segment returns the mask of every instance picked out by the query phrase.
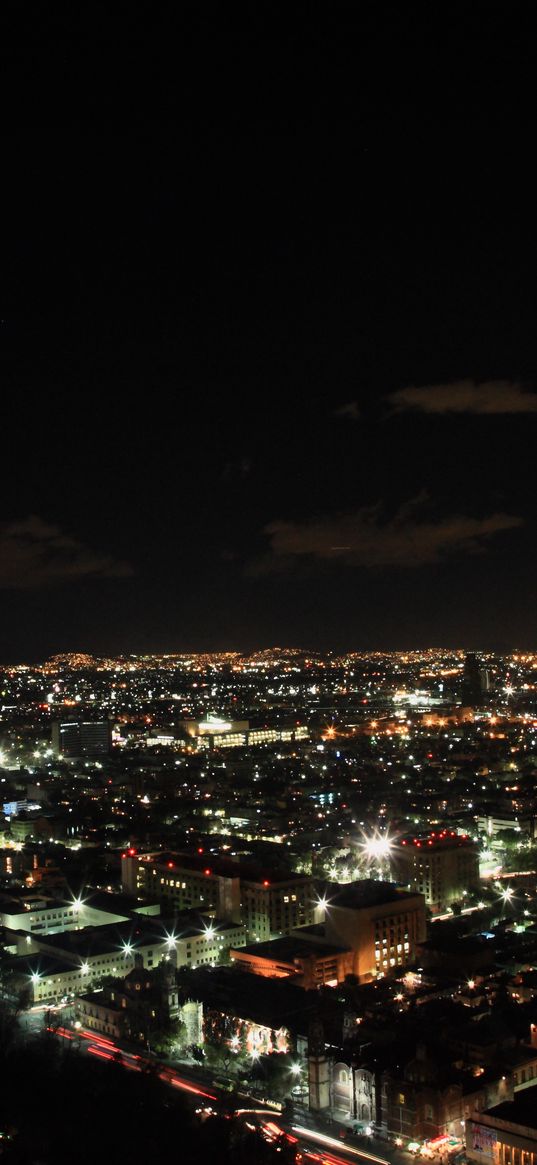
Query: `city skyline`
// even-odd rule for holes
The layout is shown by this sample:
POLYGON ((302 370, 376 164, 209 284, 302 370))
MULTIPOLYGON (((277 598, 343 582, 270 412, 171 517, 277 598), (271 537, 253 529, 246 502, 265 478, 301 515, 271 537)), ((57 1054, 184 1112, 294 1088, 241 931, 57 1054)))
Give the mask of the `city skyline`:
MULTIPOLYGON (((0 659, 35 658, 76 646, 93 652, 252 648, 260 643, 299 642, 320 650, 463 643, 470 647, 535 645, 535 500, 531 446, 537 423, 534 200, 525 124, 514 103, 504 102, 498 123, 487 108, 464 107, 454 81, 430 122, 423 121, 422 94, 384 105, 343 103, 333 121, 301 114, 290 124, 275 106, 259 115, 245 106, 240 123, 190 107, 184 125, 111 140, 103 133, 44 132, 36 142, 12 145, 4 262, 5 295, 0 315, 6 407, 0 525, 0 659)), ((473 47, 493 44, 500 31, 489 11, 458 48, 472 73, 473 47)), ((409 34, 402 20, 394 60, 409 34)))

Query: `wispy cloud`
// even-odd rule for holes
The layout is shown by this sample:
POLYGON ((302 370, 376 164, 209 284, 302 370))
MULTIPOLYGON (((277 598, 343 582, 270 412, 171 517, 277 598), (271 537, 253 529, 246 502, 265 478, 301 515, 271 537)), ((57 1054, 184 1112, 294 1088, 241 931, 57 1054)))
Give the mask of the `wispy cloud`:
POLYGON ((358 421, 361 416, 361 412, 356 400, 352 400, 338 407, 334 410, 333 415, 338 418, 351 420, 354 421, 358 421))
POLYGON ((52 584, 73 582, 87 577, 100 578, 125 577, 132 575, 132 568, 126 563, 92 549, 65 534, 56 526, 49 524, 35 514, 19 521, 0 524, 0 589, 30 589, 52 584))
POLYGON ((364 507, 354 512, 299 522, 276 521, 267 526, 264 531, 270 540, 270 553, 255 568, 260 572, 284 568, 300 557, 350 564, 367 568, 389 567, 414 568, 436 563, 453 554, 471 554, 483 551, 488 541, 497 534, 521 526, 524 520, 517 516, 499 512, 480 518, 456 514, 434 520, 424 514, 425 498, 421 495, 406 503, 391 517, 384 517, 380 505, 364 507))
POLYGON ((462 413, 487 415, 524 414, 537 412, 537 394, 526 390, 520 383, 506 380, 477 382, 469 379, 449 383, 405 388, 398 390, 387 398, 394 412, 407 411, 417 411, 434 414, 462 413))

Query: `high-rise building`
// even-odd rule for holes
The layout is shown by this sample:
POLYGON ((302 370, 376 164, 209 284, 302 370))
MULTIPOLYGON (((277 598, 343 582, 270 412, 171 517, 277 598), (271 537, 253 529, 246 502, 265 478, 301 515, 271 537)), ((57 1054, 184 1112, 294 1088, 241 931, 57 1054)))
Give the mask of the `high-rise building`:
POLYGON ((453 901, 462 899, 464 894, 479 888, 479 865, 478 846, 470 837, 447 830, 403 838, 393 846, 391 858, 393 869, 399 882, 420 893, 424 894, 427 904, 434 907, 447 906, 453 901))
POLYGON ((490 690, 490 676, 489 672, 486 668, 482 667, 478 658, 475 653, 467 653, 465 659, 462 681, 462 703, 471 707, 480 705, 484 694, 490 690))
POLYGON ((52 726, 52 746, 56 755, 70 759, 85 758, 96 758, 108 755, 111 749, 111 725, 109 721, 78 721, 70 720, 65 722, 55 721, 52 726))
POLYGON ((311 877, 290 872, 286 874, 262 870, 224 858, 170 853, 145 853, 138 855, 129 851, 122 856, 122 886, 130 893, 158 898, 166 908, 177 912, 195 908, 224 919, 240 922, 246 927, 250 941, 264 941, 276 935, 290 934, 293 928, 314 922, 315 894, 311 877))

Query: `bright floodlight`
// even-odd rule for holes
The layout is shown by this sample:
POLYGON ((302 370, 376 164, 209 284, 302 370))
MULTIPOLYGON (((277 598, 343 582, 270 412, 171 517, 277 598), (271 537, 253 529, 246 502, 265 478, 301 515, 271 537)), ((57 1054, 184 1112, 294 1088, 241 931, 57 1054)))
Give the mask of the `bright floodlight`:
POLYGON ((254 1060, 259 1058, 260 1054, 258 1050, 254 1047, 251 1052, 251 1056, 254 1060))
POLYGON ((83 904, 83 899, 79 896, 73 899, 73 906, 75 910, 80 910, 83 904))
POLYGON ((504 902, 509 901, 513 897, 514 893, 513 889, 510 885, 505 888, 500 890, 500 894, 504 902))
POLYGON ((133 948, 130 942, 127 942, 123 944, 123 953, 124 957, 130 956, 133 952, 133 948))
POLYGON ((300 1075, 302 1070, 300 1064, 295 1063, 291 1065, 291 1071, 293 1075, 298 1076, 300 1075))
POLYGON ((215 934, 215 930, 213 926, 209 924, 209 926, 205 928, 205 937, 207 940, 211 940, 214 938, 215 934))
POLYGON ((89 963, 86 961, 82 963, 81 968, 82 973, 88 973, 90 969, 89 963))
POLYGON ((37 972, 35 972, 31 974, 31 981, 33 985, 37 984, 41 979, 41 975, 37 972))
POLYGON ((389 857, 393 849, 393 843, 390 837, 377 832, 369 837, 364 837, 363 847, 367 858, 372 861, 385 859, 389 857))

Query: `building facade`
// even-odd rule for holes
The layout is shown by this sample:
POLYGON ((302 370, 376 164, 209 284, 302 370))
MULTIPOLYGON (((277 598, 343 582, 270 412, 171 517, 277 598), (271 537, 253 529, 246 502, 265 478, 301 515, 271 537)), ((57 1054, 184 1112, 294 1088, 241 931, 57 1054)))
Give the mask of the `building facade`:
POLYGON ((453 901, 461 899, 467 894, 480 888, 478 845, 465 835, 460 835, 453 831, 443 830, 404 838, 393 847, 392 866, 397 881, 424 895, 428 906, 437 909, 448 905, 453 901))

